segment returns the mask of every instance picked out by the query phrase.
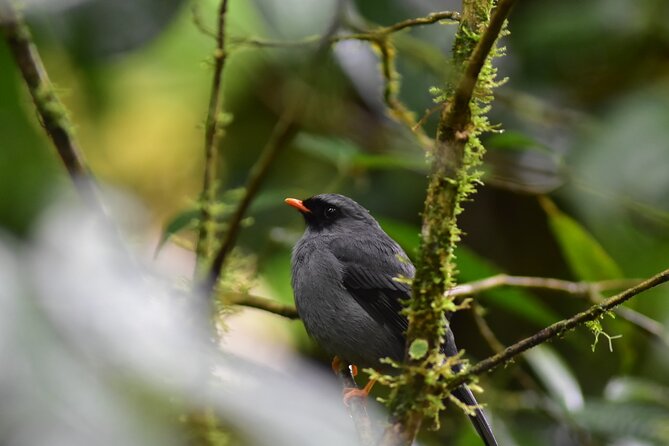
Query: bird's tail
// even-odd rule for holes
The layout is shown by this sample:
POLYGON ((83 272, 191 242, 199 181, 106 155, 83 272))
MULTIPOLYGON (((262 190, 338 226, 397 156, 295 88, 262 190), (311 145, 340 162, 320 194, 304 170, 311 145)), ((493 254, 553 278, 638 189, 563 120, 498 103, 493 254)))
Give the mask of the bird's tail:
MULTIPOLYGON (((475 415, 470 415, 469 417, 474 427, 486 446, 499 446, 483 410, 478 407, 475 411, 475 415)), ((478 403, 468 386, 462 385, 453 391, 452 394, 462 402, 467 405, 472 406, 478 406, 478 403)))

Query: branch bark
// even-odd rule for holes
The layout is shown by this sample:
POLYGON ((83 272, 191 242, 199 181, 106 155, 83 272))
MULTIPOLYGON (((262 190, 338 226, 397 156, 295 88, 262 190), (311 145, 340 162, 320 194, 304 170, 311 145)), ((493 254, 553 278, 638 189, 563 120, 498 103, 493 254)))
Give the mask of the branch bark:
POLYGON ((205 295, 209 296, 214 289, 225 261, 235 244, 240 227, 245 214, 259 190, 261 185, 277 155, 290 141, 295 135, 297 130, 294 124, 296 105, 290 105, 288 110, 282 115, 273 130, 269 140, 263 149, 258 159, 252 168, 245 186, 245 192, 229 221, 222 243, 215 256, 205 281, 205 295))
POLYGON ((216 200, 216 181, 218 165, 216 156, 221 137, 221 116, 223 104, 222 89, 223 73, 227 56, 225 45, 226 20, 228 4, 228 0, 221 0, 217 17, 216 47, 214 54, 214 67, 211 92, 205 127, 205 161, 203 187, 201 198, 201 204, 202 208, 199 233, 196 248, 196 265, 207 256, 207 248, 210 242, 210 228, 213 222, 213 217, 211 213, 211 208, 216 200))
POLYGON ((456 222, 462 200, 466 194, 466 187, 472 187, 466 177, 465 152, 472 128, 470 103, 480 74, 515 0, 500 0, 493 12, 483 33, 473 48, 468 36, 478 34, 487 17, 491 2, 484 0, 464 0, 462 15, 454 49, 454 64, 462 73, 451 99, 441 114, 427 195, 424 206, 420 253, 416 265, 416 273, 413 281, 412 298, 408 305, 407 347, 405 354, 405 363, 413 367, 406 369, 403 376, 404 382, 390 403, 393 414, 390 427, 384 433, 382 444, 386 446, 411 445, 418 432, 431 401, 423 397, 431 393, 432 388, 423 375, 413 370, 420 370, 424 358, 414 359, 409 353, 409 347, 417 339, 427 340, 430 352, 438 352, 446 329, 442 314, 449 302, 442 297, 451 286, 454 274, 453 253, 459 234, 456 222))
POLYGON ((284 305, 274 300, 258 296, 240 293, 234 293, 226 292, 219 295, 225 302, 236 305, 259 309, 290 319, 300 319, 295 306, 284 305))
POLYGON ((85 165, 78 145, 72 131, 73 127, 67 115, 67 111, 56 94, 44 66, 38 51, 34 44, 30 33, 20 14, 11 4, 9 0, 0 0, 0 27, 13 57, 28 88, 43 126, 53 143, 71 178, 77 183, 89 177, 89 173, 85 165))
POLYGON ((596 320, 609 311, 642 292, 669 281, 669 268, 633 287, 626 290, 598 304, 592 306, 587 310, 551 325, 541 330, 535 334, 508 347, 502 352, 479 362, 454 378, 449 382, 448 387, 452 389, 465 382, 471 381, 473 377, 490 371, 533 347, 559 336, 587 322, 596 320))
POLYGON ((442 11, 429 14, 424 17, 419 17, 405 20, 388 26, 346 34, 319 36, 314 36, 299 40, 291 41, 276 41, 257 38, 250 38, 238 37, 233 39, 234 44, 250 45, 248 46, 271 48, 298 47, 314 44, 325 41, 330 44, 348 40, 353 40, 376 41, 383 37, 408 28, 432 24, 440 21, 447 20, 460 21, 460 13, 452 11, 442 11))

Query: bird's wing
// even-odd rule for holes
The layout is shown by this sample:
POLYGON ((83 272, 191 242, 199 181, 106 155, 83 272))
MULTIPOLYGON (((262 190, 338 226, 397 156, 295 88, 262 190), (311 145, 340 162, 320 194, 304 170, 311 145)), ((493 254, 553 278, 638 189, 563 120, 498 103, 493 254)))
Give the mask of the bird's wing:
POLYGON ((343 276, 343 285, 368 314, 378 322, 391 328, 401 342, 405 340, 403 336, 408 324, 406 317, 402 313, 402 300, 410 298, 410 285, 400 279, 413 279, 414 268, 401 248, 389 238, 380 240, 377 238, 368 240, 357 240, 339 244, 334 251, 344 267, 343 276))

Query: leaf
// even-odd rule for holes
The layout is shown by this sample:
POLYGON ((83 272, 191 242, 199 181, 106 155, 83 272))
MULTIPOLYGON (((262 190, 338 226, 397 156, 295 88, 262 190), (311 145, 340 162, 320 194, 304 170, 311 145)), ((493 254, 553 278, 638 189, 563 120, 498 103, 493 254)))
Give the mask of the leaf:
POLYGON ((333 164, 340 169, 349 167, 354 156, 362 151, 358 146, 351 142, 343 139, 326 137, 302 132, 295 139, 294 144, 299 150, 322 160, 333 164))
POLYGON ((607 400, 612 402, 627 403, 625 402, 650 403, 661 405, 669 410, 669 388, 651 380, 636 377, 624 376, 612 378, 607 384, 604 390, 604 395, 607 400))
POLYGON ((417 360, 423 358, 427 354, 429 345, 427 341, 423 339, 415 339, 411 344, 409 348, 409 354, 412 359, 417 360))
POLYGON ((620 268, 599 243, 582 225, 572 218, 561 212, 549 198, 541 197, 540 202, 549 219, 549 226, 559 245, 564 258, 575 276, 581 281, 597 281, 625 277, 620 268))
POLYGON ((584 405, 584 400, 581 388, 578 382, 566 363, 562 359, 553 349, 545 345, 540 345, 526 352, 524 356, 535 373, 554 400, 559 402, 563 408, 570 412, 582 409, 584 405))
POLYGON ((414 259, 419 247, 420 241, 420 232, 418 228, 412 225, 401 222, 397 220, 380 217, 377 220, 386 233, 402 247, 410 258, 414 259))
POLYGON ((387 154, 372 154, 364 152, 362 148, 350 140, 321 136, 302 132, 295 138, 295 145, 298 150, 335 165, 339 170, 348 170, 354 168, 360 168, 374 170, 408 169, 422 173, 427 172, 427 166, 424 157, 418 153, 414 156, 387 154))
POLYGON ((662 407, 649 404, 600 401, 596 400, 588 400, 582 410, 572 413, 574 422, 589 431, 603 435, 612 439, 633 438, 647 440, 659 445, 669 445, 669 430, 665 427, 669 425, 669 411, 662 407))
POLYGON ((498 149, 519 151, 534 150, 549 154, 553 154, 553 151, 548 147, 542 144, 530 137, 522 133, 515 131, 505 131, 502 133, 497 133, 490 136, 486 139, 486 147, 489 147, 493 149, 498 149))
POLYGON ((155 255, 157 255, 160 250, 171 236, 185 229, 190 229, 196 227, 200 216, 201 210, 191 208, 177 214, 170 219, 163 229, 159 242, 156 248, 155 255))

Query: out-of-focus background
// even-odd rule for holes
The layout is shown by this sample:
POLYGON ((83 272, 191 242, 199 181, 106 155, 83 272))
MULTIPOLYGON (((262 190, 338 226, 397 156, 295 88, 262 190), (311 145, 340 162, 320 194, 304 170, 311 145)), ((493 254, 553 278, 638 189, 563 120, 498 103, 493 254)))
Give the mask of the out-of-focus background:
MULTIPOLYGON (((458 255, 461 282, 501 273, 585 281, 648 277, 669 265, 669 3, 663 0, 536 0, 518 3, 511 16, 506 56, 495 61, 506 83, 498 89, 489 118, 505 132, 486 135, 485 184, 468 204, 461 220, 466 234, 458 255)), ((231 0, 228 20, 229 56, 224 74, 224 108, 229 117, 220 148, 220 199, 233 207, 251 167, 283 111, 299 100, 297 135, 278 156, 246 220, 236 252, 230 284, 290 304, 290 248, 302 232, 302 219, 282 202, 285 196, 305 197, 324 192, 344 193, 363 203, 411 256, 416 252, 427 170, 424 153, 411 131, 388 116, 383 100, 378 55, 366 42, 343 41, 321 55, 316 44, 274 48, 248 44, 247 38, 292 41, 325 34, 336 25, 342 30, 388 24, 442 10, 459 10, 459 2, 426 0, 388 1, 231 0)), ((176 284, 191 279, 194 256, 182 245, 193 238, 192 228, 180 225, 195 207, 202 186, 204 122, 210 89, 213 40, 205 31, 214 29, 217 1, 114 0, 24 1, 26 16, 47 69, 68 109, 89 166, 100 181, 138 199, 148 212, 143 225, 132 225, 134 215, 117 213, 119 224, 130 228, 126 239, 176 284), (153 250, 166 232, 171 237, 153 259, 153 250)), ((643 294, 628 304, 645 328, 619 317, 602 319, 603 331, 593 352, 594 333, 582 328, 481 379, 487 406, 504 445, 628 445, 669 444, 669 290, 664 287, 643 294)), ((5 43, 0 44, 0 229, 19 243, 32 243, 42 215, 69 181, 43 131, 5 43)), ((419 119, 435 105, 429 88, 447 83, 455 24, 439 23, 393 34, 400 85, 399 97, 419 119)), ((300 324, 251 309, 226 316, 225 349, 281 371, 295 351, 327 366, 328 359, 306 336, 300 324)), ((587 299, 556 292, 532 292, 505 288, 478 295, 487 323, 504 345, 589 306, 587 299)), ((473 361, 494 353, 471 311, 462 311, 452 321, 458 344, 473 361)), ((451 406, 443 418, 441 431, 425 434, 424 444, 474 444, 474 435, 461 414, 451 406)), ((438 112, 424 120, 425 133, 434 136, 438 112)))

